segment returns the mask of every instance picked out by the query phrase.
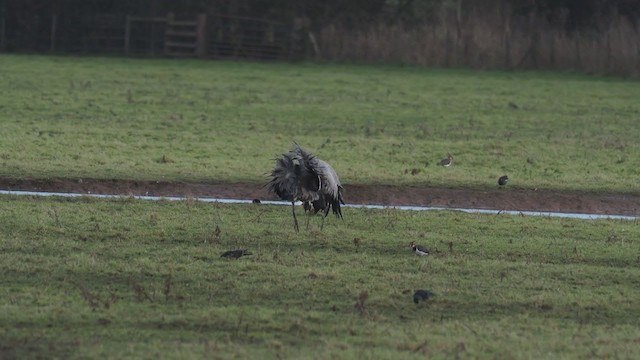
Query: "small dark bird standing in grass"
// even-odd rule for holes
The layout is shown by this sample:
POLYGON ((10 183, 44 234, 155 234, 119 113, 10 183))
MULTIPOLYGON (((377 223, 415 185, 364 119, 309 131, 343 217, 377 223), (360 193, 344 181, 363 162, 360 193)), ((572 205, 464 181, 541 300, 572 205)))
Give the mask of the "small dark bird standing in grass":
POLYGON ((440 165, 445 167, 449 167, 452 163, 453 159, 453 157, 449 152, 447 155, 447 158, 445 158, 440 161, 440 165))
POLYGON ((428 249, 425 247, 418 245, 414 244, 416 243, 412 241, 410 244, 410 246, 412 250, 416 255, 423 256, 429 255, 429 249, 428 249))
POLYGON ((427 290, 417 290, 414 294, 413 299, 414 303, 418 304, 421 301, 425 301, 434 296, 435 295, 431 292, 427 290))
POLYGON ((233 258, 237 259, 243 256, 253 255, 247 250, 245 249, 240 249, 238 250, 232 250, 224 252, 221 256, 221 257, 228 258, 233 258))
POLYGON ((503 186, 507 184, 508 180, 509 180, 507 175, 502 175, 498 180, 498 184, 501 186, 503 186))

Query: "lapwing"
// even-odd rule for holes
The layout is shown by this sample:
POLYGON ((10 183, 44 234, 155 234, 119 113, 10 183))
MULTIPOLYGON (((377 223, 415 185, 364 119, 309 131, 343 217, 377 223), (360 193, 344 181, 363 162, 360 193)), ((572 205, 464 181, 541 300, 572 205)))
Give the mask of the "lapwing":
POLYGON ((440 165, 445 167, 449 167, 452 163, 453 159, 453 157, 449 152, 447 155, 447 158, 445 158, 440 161, 440 165))
POLYGON ((423 256, 429 255, 429 249, 428 249, 425 247, 418 245, 417 246, 413 240, 410 244, 412 250, 416 255, 423 256))
POLYGON ((434 294, 428 290, 417 290, 414 294, 413 299, 414 303, 418 304, 421 301, 425 301, 434 296, 434 294))
POLYGON ((507 184, 508 180, 509 180, 507 175, 502 175, 498 180, 498 184, 501 186, 503 186, 507 184))
POLYGON ((232 250, 224 252, 221 256, 221 257, 228 258, 233 258, 237 259, 243 256, 252 255, 248 250, 244 249, 241 249, 237 250, 232 250))

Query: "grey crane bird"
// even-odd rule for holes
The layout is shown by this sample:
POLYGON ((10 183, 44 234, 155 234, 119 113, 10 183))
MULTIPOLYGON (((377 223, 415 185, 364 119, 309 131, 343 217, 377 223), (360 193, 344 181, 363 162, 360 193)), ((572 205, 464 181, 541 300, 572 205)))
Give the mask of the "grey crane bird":
POLYGON ((272 179, 267 185, 270 191, 276 194, 282 199, 291 202, 295 230, 300 231, 295 211, 295 201, 302 201, 305 212, 316 214, 321 210, 325 213, 322 219, 321 229, 330 210, 338 217, 343 218, 340 205, 344 203, 342 194, 343 188, 336 172, 330 165, 294 143, 293 149, 276 159, 276 164, 271 174, 272 179))

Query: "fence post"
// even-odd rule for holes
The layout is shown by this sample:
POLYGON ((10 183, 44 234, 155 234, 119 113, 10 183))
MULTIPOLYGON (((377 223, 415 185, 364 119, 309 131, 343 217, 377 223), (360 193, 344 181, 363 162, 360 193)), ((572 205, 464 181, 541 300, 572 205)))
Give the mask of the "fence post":
POLYGON ((505 68, 510 69, 511 67, 511 38, 512 36, 511 21, 513 14, 509 5, 506 0, 502 0, 501 9, 503 37, 502 36, 503 44, 503 61, 505 68))
POLYGON ((580 37, 581 35, 578 30, 574 31, 575 41, 575 50, 574 65, 574 69, 572 70, 579 71, 584 69, 581 69, 582 62, 581 53, 581 48, 580 37))
POLYGON ((454 66, 472 66, 471 62, 468 59, 468 46, 466 40, 466 36, 463 35, 462 25, 463 21, 462 16, 462 0, 457 0, 456 9, 455 23, 456 29, 456 36, 454 44, 454 52, 455 62, 454 66), (462 56, 460 56, 460 46, 461 48, 460 42, 462 42, 462 56))
POLYGON ((5 26, 6 20, 4 16, 4 14, 1 19, 0 17, 0 51, 4 51, 6 46, 6 35, 5 26))
POLYGON ((131 16, 127 14, 125 22, 125 32, 124 47, 124 51, 126 55, 128 55, 130 50, 130 45, 131 25, 131 16))
POLYGON ((196 56, 200 58, 204 57, 206 54, 206 14, 197 14, 196 24, 197 22, 196 29, 196 56))
POLYGON ((57 22, 57 15, 53 13, 52 18, 51 26, 50 39, 50 52, 54 52, 56 43, 55 40, 56 40, 57 22))
POLYGON ((168 13, 166 17, 167 21, 167 25, 165 29, 164 46, 164 54, 166 55, 170 55, 170 48, 168 40, 168 33, 170 33, 171 26, 174 21, 174 14, 170 12, 171 13, 168 13))

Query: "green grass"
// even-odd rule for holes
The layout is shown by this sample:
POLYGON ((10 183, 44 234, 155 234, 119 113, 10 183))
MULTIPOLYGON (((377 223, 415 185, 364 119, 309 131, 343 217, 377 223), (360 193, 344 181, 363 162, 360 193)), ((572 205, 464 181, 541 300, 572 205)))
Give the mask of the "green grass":
POLYGON ((509 174, 512 187, 607 192, 637 192, 640 169, 640 85, 634 81, 563 74, 523 72, 484 72, 460 70, 434 70, 412 67, 222 62, 0 55, 0 125, 0 176, 41 178, 54 177, 163 180, 263 182, 275 156, 287 150, 294 140, 331 163, 346 183, 383 183, 481 188, 494 187, 498 175, 509 174), (449 152, 454 155, 454 167, 444 169, 435 164, 449 152))
MULTIPOLYGON (((636 221, 594 221, 436 212, 346 209, 344 222, 330 218, 322 233, 313 218, 310 231, 294 232, 288 207, 165 202, 42 199, 1 196, 0 205, 0 358, 405 358, 640 358, 640 229, 636 221), (407 246, 412 239, 437 250, 427 258, 413 256, 407 246), (424 287, 438 294, 430 303, 414 305, 412 292, 424 287), (248 247, 255 255, 237 260, 219 259, 220 252, 248 247), (369 296, 354 307, 364 291, 369 296)), ((566 74, 432 70, 412 67, 253 63, 0 55, 0 176, 194 181, 242 181, 263 183, 276 155, 288 149, 294 140, 331 163, 347 184, 372 183, 488 188, 505 172, 514 187, 607 192, 637 192, 640 170, 640 87, 637 82, 566 74), (448 151, 454 155, 454 166, 446 169, 435 165, 448 151)))
POLYGON ((164 202, 44 199, 3 196, 0 201, 0 357, 5 358, 338 358, 498 358, 521 359, 560 358, 640 358, 640 228, 635 221, 584 221, 552 218, 463 214, 455 212, 408 212, 389 210, 346 209, 343 223, 330 217, 323 232, 317 230, 319 219, 312 219, 310 231, 293 232, 289 207, 261 205, 216 205, 190 201, 164 202), (414 305, 411 294, 418 288, 427 288, 438 294, 430 303, 414 305), (219 259, 221 251, 248 247, 255 255, 237 260, 219 259), (416 257, 407 249, 410 240, 432 247, 433 256, 416 257), (363 291, 369 293, 360 310, 354 306, 363 291))

